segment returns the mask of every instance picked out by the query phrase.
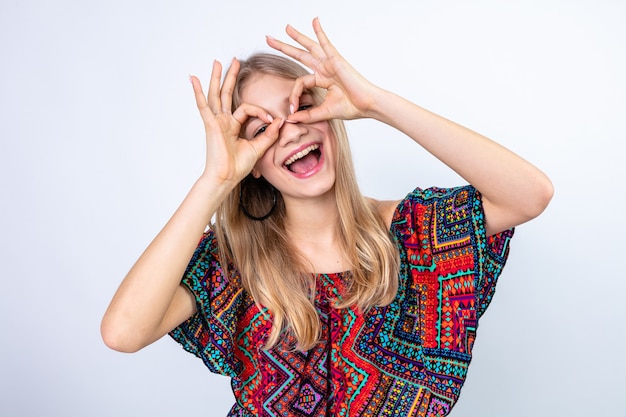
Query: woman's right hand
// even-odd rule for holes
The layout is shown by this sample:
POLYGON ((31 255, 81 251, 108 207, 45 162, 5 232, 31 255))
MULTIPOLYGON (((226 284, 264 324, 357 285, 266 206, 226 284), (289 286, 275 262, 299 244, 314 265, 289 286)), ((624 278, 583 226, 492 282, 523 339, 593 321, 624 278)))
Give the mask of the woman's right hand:
POLYGON ((265 110, 259 107, 244 103, 232 112, 232 99, 236 78, 241 64, 235 58, 221 83, 222 66, 218 61, 214 61, 208 92, 205 98, 199 79, 194 76, 190 77, 194 92, 197 105, 205 127, 206 135, 206 164, 203 175, 206 179, 216 181, 221 184, 235 185, 250 173, 255 164, 272 144, 277 140, 280 127, 283 121, 279 119, 274 120, 265 110), (259 118, 269 125, 262 134, 250 139, 242 137, 241 128, 250 117, 259 118))

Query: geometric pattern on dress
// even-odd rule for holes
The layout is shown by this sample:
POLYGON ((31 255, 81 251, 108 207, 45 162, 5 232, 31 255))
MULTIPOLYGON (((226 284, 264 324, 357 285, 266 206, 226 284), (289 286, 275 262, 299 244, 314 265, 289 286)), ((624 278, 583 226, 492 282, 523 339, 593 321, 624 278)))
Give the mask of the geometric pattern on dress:
POLYGON ((400 251, 400 267, 397 296, 389 306, 373 308, 363 314, 353 307, 340 310, 332 307, 333 300, 344 294, 349 284, 350 272, 317 275, 315 305, 320 318, 322 335, 319 344, 307 352, 295 350, 293 337, 287 330, 279 343, 270 350, 262 349, 271 331, 271 312, 259 307, 243 287, 239 275, 226 276, 221 265, 213 232, 209 230, 202 239, 189 263, 182 282, 196 298, 197 313, 170 333, 185 349, 199 357, 212 372, 229 376, 236 401, 228 416, 265 416, 411 416, 430 417, 447 415, 457 400, 466 377, 479 320, 493 297, 495 285, 507 258, 512 229, 486 238, 480 193, 471 186, 448 189, 415 189, 397 206, 390 230, 400 251))

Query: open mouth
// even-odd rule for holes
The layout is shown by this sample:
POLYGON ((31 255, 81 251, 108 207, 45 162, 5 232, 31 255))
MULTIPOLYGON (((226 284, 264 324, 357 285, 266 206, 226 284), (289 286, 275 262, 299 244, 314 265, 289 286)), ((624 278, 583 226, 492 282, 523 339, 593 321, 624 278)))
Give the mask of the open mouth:
POLYGON ((319 164, 321 157, 320 144, 312 144, 293 155, 285 161, 284 166, 290 171, 297 174, 304 174, 314 169, 319 164))

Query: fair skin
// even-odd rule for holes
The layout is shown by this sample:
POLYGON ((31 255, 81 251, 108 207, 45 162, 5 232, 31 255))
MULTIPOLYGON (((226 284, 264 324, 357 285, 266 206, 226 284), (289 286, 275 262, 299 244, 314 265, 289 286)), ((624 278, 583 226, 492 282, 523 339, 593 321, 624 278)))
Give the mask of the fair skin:
MULTIPOLYGON (((255 165, 252 172, 255 177, 262 176, 281 192, 286 209, 287 232, 317 274, 341 271, 348 266, 337 246, 335 222, 329 219, 335 219, 338 215, 334 192, 335 168, 334 148, 336 140, 328 122, 323 120, 312 123, 285 123, 281 129, 278 140, 268 149, 255 165), (308 168, 303 172, 293 172, 284 163, 300 152, 305 152, 315 146, 320 155, 316 164, 308 168)), ((264 109, 274 118, 286 118, 291 115, 289 98, 295 85, 294 81, 267 74, 260 74, 253 77, 242 92, 242 100, 247 103, 252 103, 264 109)), ((250 138, 267 124, 263 120, 253 117, 248 122, 243 136, 250 138)), ((299 109, 309 108, 313 103, 313 98, 306 94, 299 97, 299 109)))
MULTIPOLYGON (((430 112, 371 83, 354 70, 332 45, 315 18, 313 25, 317 42, 288 26, 287 34, 301 46, 296 47, 268 37, 268 45, 309 67, 314 73, 292 82, 263 74, 256 77, 242 92, 243 104, 231 114, 232 93, 239 65, 235 59, 221 84, 221 64, 214 64, 207 95, 203 94, 199 79, 191 77, 196 100, 206 131, 206 163, 204 171, 171 219, 139 258, 119 287, 102 321, 101 330, 105 343, 113 349, 128 352, 136 351, 160 338, 195 312, 195 302, 191 294, 180 285, 180 279, 206 226, 219 205, 233 188, 249 173, 267 178, 283 195, 287 211, 287 232, 317 272, 341 272, 347 264, 339 250, 330 221, 338 215, 334 199, 333 136, 326 121, 333 118, 344 119, 373 118, 400 130, 459 174, 482 193, 487 233, 490 235, 525 222, 540 214, 551 199, 553 191, 550 181, 540 170, 505 148, 478 134, 430 112), (289 156, 312 145, 319 146, 321 157, 294 173, 283 165, 289 156), (315 86, 327 89, 325 101, 309 108, 304 90, 315 86)), ((388 225, 398 201, 376 202, 388 225)))

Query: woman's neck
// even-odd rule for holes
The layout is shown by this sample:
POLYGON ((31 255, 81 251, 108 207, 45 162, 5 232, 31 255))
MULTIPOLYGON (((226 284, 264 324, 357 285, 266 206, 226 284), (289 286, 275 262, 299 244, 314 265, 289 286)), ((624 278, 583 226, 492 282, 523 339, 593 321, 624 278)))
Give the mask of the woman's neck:
POLYGON ((310 263, 314 273, 322 273, 341 272, 350 269, 349 263, 344 255, 337 235, 338 211, 336 202, 333 195, 332 198, 294 201, 286 202, 287 216, 285 220, 286 232, 294 246, 306 260, 310 263))
POLYGON ((301 200, 295 200, 285 201, 286 209, 286 215, 285 224, 287 233, 291 238, 300 240, 327 241, 335 238, 336 226, 339 216, 335 197, 330 198, 324 198, 301 200))

